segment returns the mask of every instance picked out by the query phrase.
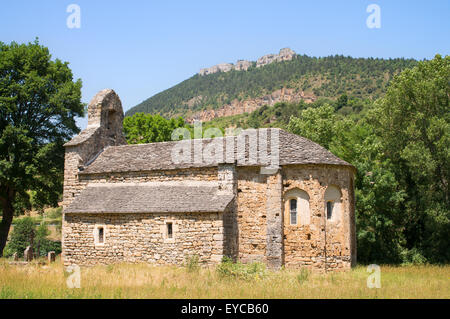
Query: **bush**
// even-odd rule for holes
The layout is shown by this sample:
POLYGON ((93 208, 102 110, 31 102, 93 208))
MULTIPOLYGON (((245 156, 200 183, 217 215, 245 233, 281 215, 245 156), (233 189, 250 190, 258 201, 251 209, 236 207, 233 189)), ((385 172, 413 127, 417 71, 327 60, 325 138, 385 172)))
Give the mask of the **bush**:
POLYGON ((40 257, 47 256, 49 251, 55 251, 55 254, 61 254, 61 241, 53 241, 47 238, 50 233, 48 229, 47 224, 44 222, 37 227, 36 233, 35 248, 34 246, 36 256, 42 256, 40 257))
POLYGON ((46 256, 49 251, 53 251, 57 254, 61 253, 61 241, 53 241, 47 238, 50 233, 46 223, 42 223, 36 228, 34 219, 30 217, 24 217, 26 218, 17 219, 11 235, 11 239, 6 246, 4 253, 5 257, 9 257, 16 253, 17 253, 18 257, 23 257, 23 253, 27 246, 32 245, 36 256, 46 256))
POLYGON ((400 253, 401 258, 402 260, 402 264, 406 265, 411 264, 417 264, 415 265, 423 264, 427 263, 427 259, 420 253, 418 249, 415 248, 409 249, 404 248, 400 253))
POLYGON ((48 252, 53 251, 54 251, 56 255, 57 255, 61 254, 62 250, 61 245, 61 241, 53 241, 49 239, 46 238, 42 240, 40 244, 39 255, 40 257, 44 257, 48 255, 48 252))
POLYGON ((228 257, 224 257, 221 262, 217 267, 217 271, 220 277, 225 278, 233 278, 247 280, 257 280, 266 277, 266 268, 264 264, 255 262, 250 264, 243 264, 239 262, 235 263, 228 257))
POLYGON ((27 246, 32 245, 36 234, 36 231, 33 219, 29 217, 25 217, 16 221, 14 228, 11 234, 11 238, 6 247, 5 252, 5 256, 9 257, 16 253, 19 257, 23 257, 23 253, 27 246))

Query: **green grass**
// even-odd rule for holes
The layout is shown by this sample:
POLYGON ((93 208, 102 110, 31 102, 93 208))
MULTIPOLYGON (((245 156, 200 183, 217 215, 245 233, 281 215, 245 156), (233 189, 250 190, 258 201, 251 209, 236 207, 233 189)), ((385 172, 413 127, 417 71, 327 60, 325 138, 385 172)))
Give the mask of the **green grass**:
POLYGON ((59 261, 51 265, 30 264, 26 266, 11 265, 3 258, 0 262, 0 298, 166 298, 317 298, 450 298, 450 266, 405 266, 401 267, 381 266, 381 289, 368 289, 366 282, 369 274, 363 265, 346 272, 321 274, 302 270, 291 270, 271 271, 261 268, 261 264, 245 265, 229 265, 207 268, 200 268, 196 271, 192 271, 192 267, 156 266, 145 264, 121 264, 81 268, 81 289, 68 289, 66 283, 67 274, 59 261))

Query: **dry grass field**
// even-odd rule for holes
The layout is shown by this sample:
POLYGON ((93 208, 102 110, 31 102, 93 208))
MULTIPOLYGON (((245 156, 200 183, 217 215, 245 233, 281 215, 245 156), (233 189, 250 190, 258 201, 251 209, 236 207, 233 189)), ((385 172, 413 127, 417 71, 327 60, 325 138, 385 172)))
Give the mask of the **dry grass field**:
POLYGON ((369 274, 366 267, 359 266, 348 272, 323 274, 304 271, 283 270, 275 272, 266 270, 260 265, 241 266, 233 270, 229 268, 199 268, 195 266, 185 267, 153 266, 146 264, 122 264, 81 268, 81 288, 68 288, 66 282, 68 276, 59 261, 50 265, 31 264, 27 265, 11 265, 3 258, 0 262, 0 299, 13 298, 194 298, 372 298, 450 298, 450 266, 405 266, 401 267, 381 266, 381 288, 368 289, 366 281, 369 274))

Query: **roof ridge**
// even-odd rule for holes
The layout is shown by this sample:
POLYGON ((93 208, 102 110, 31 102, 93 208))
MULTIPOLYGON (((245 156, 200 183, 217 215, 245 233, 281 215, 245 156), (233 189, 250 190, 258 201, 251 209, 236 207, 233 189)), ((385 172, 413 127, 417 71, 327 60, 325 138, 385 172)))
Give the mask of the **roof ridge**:
MULTIPOLYGON (((232 135, 213 138, 202 138, 150 143, 109 146, 96 159, 79 174, 95 174, 129 172, 136 172, 180 169, 214 167, 224 163, 235 163, 239 166, 267 166, 267 157, 272 155, 272 144, 268 144, 266 152, 260 149, 260 143, 258 139, 256 162, 250 160, 250 149, 245 151, 245 158, 240 158, 237 152, 239 147, 236 142, 239 136, 232 135), (185 154, 184 148, 174 149, 178 143, 186 140, 189 146, 187 152, 196 152, 195 143, 199 141, 202 151, 207 151, 201 155, 201 161, 197 161, 193 153, 185 154), (223 158, 209 153, 217 147, 222 147, 223 158), (177 154, 182 149, 182 161, 173 162, 173 152, 177 154), (229 155, 234 157, 234 161, 230 162, 229 155), (231 145, 226 141, 230 140, 234 141, 231 145), (213 141, 217 141, 216 147, 213 141)), ((352 166, 319 144, 308 139, 280 128, 261 128, 255 129, 257 137, 267 137, 268 143, 272 143, 272 133, 278 132, 274 135, 279 137, 279 153, 278 161, 274 158, 270 157, 270 162, 277 161, 278 165, 321 164, 352 166), (267 132, 261 134, 262 130, 267 132)), ((245 134, 244 130, 241 134, 245 134)))
MULTIPOLYGON (((221 136, 210 138, 195 138, 183 139, 170 141, 152 142, 148 143, 128 144, 112 146, 115 147, 138 146, 152 145, 155 144, 166 144, 183 141, 185 140, 189 141, 194 140, 210 140, 219 139, 232 138, 236 138, 244 132, 246 131, 253 130, 250 128, 242 130, 242 131, 239 135, 235 135, 221 136)), ((281 128, 259 128, 255 129, 252 129, 257 131, 266 130, 275 130, 282 131, 289 134, 297 136, 299 135, 293 134, 281 128)))
POLYGON ((238 136, 221 136, 223 137, 204 138, 196 138, 184 139, 169 141, 154 142, 148 143, 128 144, 119 145, 113 146, 111 147, 117 147, 138 146, 142 146, 153 145, 158 144, 158 145, 174 143, 182 141, 209 140, 221 139, 228 138, 235 138, 238 136))

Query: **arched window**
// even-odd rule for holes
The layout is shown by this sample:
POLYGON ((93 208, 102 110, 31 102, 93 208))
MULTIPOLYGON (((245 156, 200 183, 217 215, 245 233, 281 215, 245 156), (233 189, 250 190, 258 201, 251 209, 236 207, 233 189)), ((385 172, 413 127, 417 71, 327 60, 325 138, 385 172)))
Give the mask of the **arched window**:
POLYGON ((338 220, 340 215, 341 203, 341 192, 339 188, 339 187, 332 185, 327 188, 327 189, 324 196, 326 213, 327 220, 338 220))
POLYGON ((288 191, 285 195, 286 204, 285 207, 286 214, 285 216, 286 220, 288 220, 290 225, 308 225, 310 222, 310 218, 309 195, 304 191, 297 188, 288 191))
POLYGON ((334 202, 332 201, 328 201, 326 202, 327 208, 327 219, 331 219, 333 215, 333 210, 334 202))
POLYGON ((290 224, 292 225, 296 225, 297 223, 297 199, 290 199, 290 224))

